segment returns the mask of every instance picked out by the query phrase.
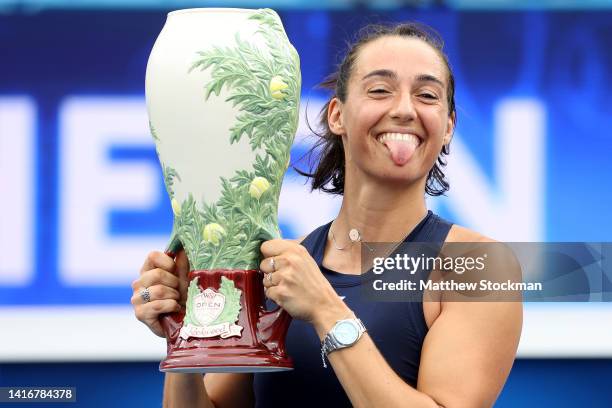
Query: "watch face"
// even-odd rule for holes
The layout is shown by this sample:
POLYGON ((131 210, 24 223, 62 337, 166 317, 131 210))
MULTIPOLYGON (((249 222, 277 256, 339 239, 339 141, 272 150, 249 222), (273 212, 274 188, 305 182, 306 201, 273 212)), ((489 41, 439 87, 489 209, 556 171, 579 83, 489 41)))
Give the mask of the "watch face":
POLYGON ((357 340, 359 332, 355 324, 349 321, 344 321, 339 323, 334 329, 334 337, 343 345, 351 345, 357 340))

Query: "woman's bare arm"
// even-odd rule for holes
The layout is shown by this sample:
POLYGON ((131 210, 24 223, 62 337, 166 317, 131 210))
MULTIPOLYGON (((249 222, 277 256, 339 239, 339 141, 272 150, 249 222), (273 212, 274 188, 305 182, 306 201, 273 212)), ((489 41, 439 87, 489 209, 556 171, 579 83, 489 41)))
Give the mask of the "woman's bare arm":
MULTIPOLYGON (((441 312, 428 331, 422 350, 417 387, 413 388, 402 380, 388 365, 366 332, 354 346, 336 351, 329 355, 329 359, 341 384, 355 407, 383 406, 388 407, 415 407, 485 408, 493 405, 505 382, 514 361, 522 326, 522 304, 517 296, 507 298, 514 301, 475 301, 469 296, 462 301, 456 296, 441 302, 441 312)), ((506 276, 514 281, 520 281, 520 266, 511 251, 503 245, 472 233, 462 241, 483 243, 491 256, 487 260, 488 271, 496 271, 497 277, 506 276)), ((341 319, 349 311, 343 310, 335 312, 330 308, 327 318, 322 311, 314 325, 321 339, 329 330, 335 321, 341 319)), ((492 298, 499 294, 492 292, 492 298)))
POLYGON ((167 373, 164 388, 164 408, 196 407, 201 408, 245 408, 254 406, 253 385, 253 374, 231 373, 211 373, 204 376, 197 374, 167 373))

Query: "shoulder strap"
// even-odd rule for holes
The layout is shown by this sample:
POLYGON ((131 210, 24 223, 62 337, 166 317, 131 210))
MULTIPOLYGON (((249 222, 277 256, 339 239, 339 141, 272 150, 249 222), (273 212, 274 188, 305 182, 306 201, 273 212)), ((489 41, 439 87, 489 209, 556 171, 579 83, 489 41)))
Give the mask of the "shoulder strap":
POLYGON ((331 225, 332 221, 321 226, 317 228, 305 237, 300 244, 305 247, 316 262, 321 268, 325 246, 327 239, 327 234, 331 225))

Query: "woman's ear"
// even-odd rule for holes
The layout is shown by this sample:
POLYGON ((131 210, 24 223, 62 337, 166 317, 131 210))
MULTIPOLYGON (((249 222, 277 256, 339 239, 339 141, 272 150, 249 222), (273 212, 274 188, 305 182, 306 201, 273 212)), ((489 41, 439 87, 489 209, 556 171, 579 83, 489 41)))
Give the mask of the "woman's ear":
POLYGON ((447 124, 447 128, 443 139, 443 143, 444 145, 448 145, 451 141, 454 133, 456 121, 456 115, 454 111, 448 118, 447 124))
POLYGON ((342 114, 341 107, 342 109, 342 104, 337 97, 333 97, 330 101, 328 107, 327 114, 328 124, 330 129, 332 133, 339 135, 343 135, 345 132, 344 128, 342 124, 342 114))

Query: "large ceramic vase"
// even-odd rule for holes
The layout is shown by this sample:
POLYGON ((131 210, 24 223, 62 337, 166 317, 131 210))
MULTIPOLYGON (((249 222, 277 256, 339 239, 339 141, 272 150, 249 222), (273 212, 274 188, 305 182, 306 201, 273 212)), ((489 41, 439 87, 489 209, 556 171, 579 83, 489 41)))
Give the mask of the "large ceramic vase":
POLYGON ((264 240, 280 237, 277 218, 278 199, 298 121, 300 86, 299 56, 287 38, 278 15, 272 10, 205 8, 171 12, 151 52, 146 71, 146 99, 151 132, 155 142, 174 216, 174 225, 167 252, 174 254, 183 247, 190 262, 188 298, 185 312, 165 316, 162 321, 167 336, 168 356, 160 365, 161 371, 196 372, 253 372, 287 370, 293 366, 283 347, 290 318, 283 310, 266 310, 261 273, 258 269, 261 258, 259 247, 264 240))

